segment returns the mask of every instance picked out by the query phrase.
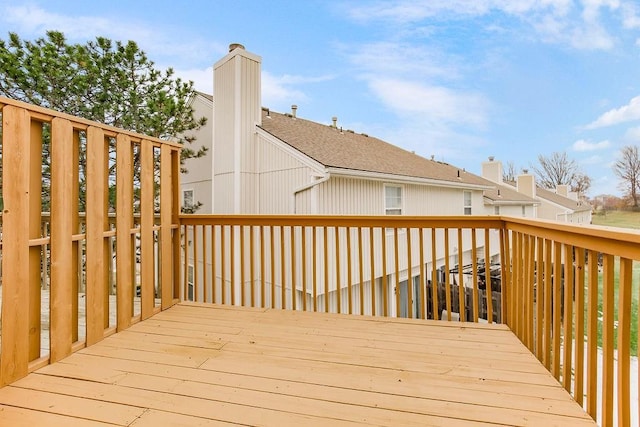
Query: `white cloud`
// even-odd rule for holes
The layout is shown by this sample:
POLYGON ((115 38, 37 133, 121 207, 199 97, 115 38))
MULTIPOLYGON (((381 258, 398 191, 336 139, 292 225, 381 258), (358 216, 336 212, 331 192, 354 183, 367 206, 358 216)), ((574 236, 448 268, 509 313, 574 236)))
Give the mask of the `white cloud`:
POLYGON ((94 38, 96 34, 113 35, 118 34, 137 41, 149 39, 151 35, 150 31, 139 25, 130 25, 120 22, 115 22, 106 18, 90 16, 66 16, 32 5, 23 6, 7 6, 3 12, 3 20, 17 27, 19 32, 38 33, 43 33, 47 30, 56 30, 64 32, 66 36, 72 39, 85 38, 94 38))
POLYGON ((636 5, 630 3, 626 3, 621 6, 621 10, 623 18, 623 27, 629 29, 635 29, 640 28, 640 17, 637 10, 636 5))
POLYGON ((290 105, 304 102, 308 100, 308 95, 295 86, 308 82, 321 81, 325 81, 320 78, 313 78, 289 75, 279 76, 275 76, 268 72, 263 70, 261 83, 262 87, 262 105, 277 110, 284 111, 290 107, 290 105))
POLYGON ((194 82, 194 88, 199 91, 208 94, 213 94, 213 67, 209 67, 205 69, 184 69, 186 70, 175 69, 175 75, 180 78, 184 80, 190 80, 194 82))
POLYGON ((595 120, 587 125, 586 126, 587 129, 593 129, 605 127, 631 121, 640 120, 640 96, 633 97, 628 104, 608 111, 604 113, 595 120))
POLYGON ((180 59, 192 63, 200 63, 204 60, 210 59, 211 64, 217 58, 227 52, 227 47, 221 44, 208 41, 191 35, 187 36, 177 36, 175 32, 163 27, 152 27, 144 23, 126 19, 101 17, 97 16, 77 16, 65 15, 33 5, 7 6, 0 11, 3 21, 9 24, 11 28, 22 36, 37 37, 44 36, 45 31, 54 30, 63 32, 69 41, 82 43, 88 40, 92 40, 98 35, 125 42, 129 40, 135 41, 141 49, 150 54, 150 59, 155 60, 159 57, 170 57, 174 60, 180 59))
POLYGON ((440 86, 432 86, 420 83, 390 78, 371 78, 368 82, 371 89, 388 107, 400 116, 407 114, 413 114, 430 123, 459 124, 464 124, 482 128, 486 125, 488 104, 484 97, 475 93, 459 92, 440 86))
POLYGON ((596 143, 587 141, 583 139, 573 142, 572 149, 575 151, 589 151, 602 150, 607 148, 610 146, 610 142, 607 140, 601 141, 596 143))
POLYGON ((434 48, 427 47, 423 45, 415 45, 390 41, 362 45, 347 51, 350 62, 358 69, 367 73, 410 76, 414 78, 436 78, 454 79, 459 77, 459 59, 453 55, 444 53, 434 48))
MULTIPOLYGON (((606 28, 602 15, 603 11, 612 14, 622 21, 625 28, 634 28, 636 17, 634 9, 617 0, 584 0, 577 2, 570 0, 478 0, 471 2, 467 0, 404 0, 393 2, 380 2, 365 6, 359 5, 348 10, 347 14, 354 20, 361 22, 387 22, 396 26, 411 26, 425 20, 447 19, 454 20, 472 19, 492 14, 502 14, 515 19, 520 23, 526 23, 541 40, 548 43, 565 44, 581 50, 610 50, 615 44, 616 40, 606 28)), ((518 26, 517 35, 523 35, 522 28, 518 26)), ((615 26, 611 31, 618 31, 615 26)))

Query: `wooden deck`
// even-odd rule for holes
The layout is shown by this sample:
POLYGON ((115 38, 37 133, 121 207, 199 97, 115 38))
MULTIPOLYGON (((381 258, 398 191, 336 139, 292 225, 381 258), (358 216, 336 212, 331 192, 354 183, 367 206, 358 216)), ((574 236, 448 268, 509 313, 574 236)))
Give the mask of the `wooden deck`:
POLYGON ((0 426, 92 426, 96 425, 143 426, 199 426, 231 423, 249 425, 416 425, 542 425, 547 426, 596 425, 505 326, 452 323, 240 308, 182 303, 52 365, 47 366, 0 390, 0 426))

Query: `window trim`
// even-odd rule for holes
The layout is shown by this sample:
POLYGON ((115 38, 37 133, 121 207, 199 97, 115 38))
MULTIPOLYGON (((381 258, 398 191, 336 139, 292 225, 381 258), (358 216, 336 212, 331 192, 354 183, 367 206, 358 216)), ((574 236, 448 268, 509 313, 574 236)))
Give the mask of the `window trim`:
POLYGON ((473 195, 472 191, 468 190, 463 190, 463 211, 464 215, 472 215, 473 209, 472 211, 473 205, 473 195), (469 203, 467 206, 466 201, 467 203, 466 197, 467 194, 469 194, 469 203), (467 214, 467 210, 468 208, 468 212, 467 214))
POLYGON ((194 205, 195 196, 195 192, 193 188, 189 188, 187 189, 183 189, 182 192, 182 206, 185 207, 189 207, 194 205), (190 192, 191 194, 191 202, 188 206, 186 203, 186 198, 185 194, 187 193, 190 192))
POLYGON ((405 192, 404 190, 404 186, 399 184, 390 184, 385 183, 383 187, 384 209, 384 215, 403 215, 405 210, 404 205, 404 196, 405 192), (387 207, 387 188, 400 188, 400 207, 387 207), (389 211, 395 211, 399 209, 399 213, 395 214, 396 213, 389 213, 389 211))

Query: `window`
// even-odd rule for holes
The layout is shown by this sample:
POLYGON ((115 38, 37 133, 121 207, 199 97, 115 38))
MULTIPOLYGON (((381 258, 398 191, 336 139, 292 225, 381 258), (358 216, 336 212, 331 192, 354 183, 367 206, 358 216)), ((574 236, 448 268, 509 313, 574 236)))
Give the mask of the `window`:
POLYGON ((183 206, 186 207, 190 207, 194 205, 194 192, 193 188, 188 190, 183 190, 183 206))
POLYGON ((526 215, 526 209, 524 205, 522 207, 522 216, 525 217, 526 215))
POLYGON ((187 298, 185 298, 189 301, 194 301, 194 265, 189 264, 187 270, 187 298))
POLYGON ((496 215, 500 215, 500 206, 494 206, 494 214, 496 215))
POLYGON ((463 192, 464 202, 464 215, 471 215, 472 213, 472 195, 471 191, 465 191, 463 192))
POLYGON ((389 185, 384 187, 385 189, 385 215, 402 215, 402 187, 398 186, 391 186, 389 185))

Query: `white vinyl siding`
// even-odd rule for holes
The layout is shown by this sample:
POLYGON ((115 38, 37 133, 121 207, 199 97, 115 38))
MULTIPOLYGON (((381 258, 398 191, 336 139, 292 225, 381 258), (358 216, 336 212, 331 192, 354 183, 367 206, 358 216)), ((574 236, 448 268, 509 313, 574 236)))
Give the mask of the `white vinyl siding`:
POLYGON ((384 206, 384 200, 383 183, 376 181, 362 179, 340 178, 332 178, 318 187, 318 214, 339 215, 380 215, 382 212, 381 207, 384 206))
MULTIPOLYGON (((373 180, 341 177, 333 177, 317 187, 318 195, 317 202, 318 214, 361 215, 379 215, 384 214, 385 198, 385 183, 373 180)), ((463 209, 460 202, 463 190, 461 189, 412 184, 396 184, 402 187, 402 215, 462 215, 463 209)), ((472 204, 476 206, 482 206, 483 201, 482 190, 470 192, 472 196, 472 204)))
POLYGON ((399 186, 389 185, 384 185, 385 199, 385 215, 402 215, 403 211, 402 209, 403 205, 403 187, 399 186))
POLYGON ((259 207, 258 214, 314 214, 313 198, 316 190, 312 187, 295 194, 296 190, 313 182, 318 173, 308 166, 277 145, 258 134, 257 154, 259 158, 258 183, 257 191, 246 194, 254 197, 259 207))

